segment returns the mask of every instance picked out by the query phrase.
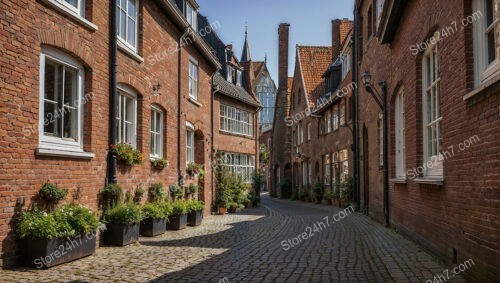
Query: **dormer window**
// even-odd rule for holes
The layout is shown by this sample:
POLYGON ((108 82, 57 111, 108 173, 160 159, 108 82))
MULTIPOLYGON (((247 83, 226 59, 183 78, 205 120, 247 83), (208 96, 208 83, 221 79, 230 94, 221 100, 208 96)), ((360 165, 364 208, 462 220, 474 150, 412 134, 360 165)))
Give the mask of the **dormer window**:
POLYGON ((241 86, 242 84, 242 72, 239 70, 237 70, 236 85, 241 86))
POLYGON ((233 67, 228 65, 227 68, 227 81, 228 81, 232 83, 233 81, 233 75, 234 71, 233 67))
POLYGON ((192 5, 188 2, 186 2, 186 5, 185 16, 188 22, 192 27, 195 30, 197 30, 197 12, 192 5))

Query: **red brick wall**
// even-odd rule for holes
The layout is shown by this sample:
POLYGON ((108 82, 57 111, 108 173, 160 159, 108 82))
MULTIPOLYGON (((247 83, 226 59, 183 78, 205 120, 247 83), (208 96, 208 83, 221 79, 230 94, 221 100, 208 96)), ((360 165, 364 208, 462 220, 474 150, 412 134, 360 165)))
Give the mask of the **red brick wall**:
MULTIPOLYGON (((96 209, 98 202, 98 193, 105 185, 108 139, 109 93, 108 2, 87 0, 89 20, 99 27, 97 31, 92 31, 39 1, 13 1, 7 0, 0 3, 0 15, 2 27, 0 35, 0 233, 2 264, 9 265, 16 259, 15 229, 15 213, 27 208, 44 181, 48 180, 69 189, 68 202, 76 195, 77 187, 82 190, 77 201, 96 209), (38 132, 23 131, 29 125, 39 125, 39 77, 40 51, 43 44, 56 47, 80 60, 86 67, 85 93, 93 92, 94 98, 84 107, 84 149, 94 153, 95 157, 89 160, 36 156, 35 151, 38 144, 38 132)), ((177 121, 178 57, 176 53, 155 64, 150 64, 148 57, 169 48, 182 34, 156 5, 148 1, 140 10, 139 55, 146 59, 144 63, 138 62, 122 51, 118 51, 118 83, 126 84, 138 92, 138 112, 137 147, 145 156, 145 163, 131 167, 120 165, 118 169, 118 183, 126 190, 135 190, 140 183, 147 189, 152 182, 162 182, 167 186, 177 181, 177 157, 179 153, 177 146, 177 121), (170 162, 170 166, 162 171, 153 170, 149 161, 149 139, 150 111, 152 103, 164 109, 164 155, 170 162), (161 97, 152 97, 152 84, 161 83, 161 97)), ((200 160, 210 162, 211 134, 210 116, 211 76, 215 69, 190 45, 182 49, 181 76, 182 103, 181 140, 181 171, 185 173, 185 121, 193 122, 198 133, 203 135, 203 149, 199 155, 200 160), (188 56, 192 56, 199 61, 199 107, 188 101, 188 56)), ((204 180, 204 190, 201 194, 206 202, 208 214, 211 203, 211 178, 209 174, 204 180)))
MULTIPOLYGON (((459 21, 459 28, 455 33, 444 38, 438 44, 440 61, 443 149, 448 150, 451 146, 455 146, 455 154, 444 161, 444 186, 418 184, 407 176, 407 184, 390 184, 390 224, 420 243, 449 263, 453 262, 454 249, 457 253, 457 262, 460 263, 472 258, 476 264, 465 275, 477 281, 486 282, 498 281, 499 272, 498 265, 494 260, 500 257, 497 225, 500 221, 498 210, 498 190, 500 183, 500 166, 498 151, 500 125, 499 121, 500 87, 498 82, 466 101, 462 98, 472 90, 472 42, 470 26, 460 30, 460 21, 471 14, 470 1, 429 1, 409 2, 391 45, 380 45, 375 38, 369 39, 363 30, 364 51, 359 71, 370 70, 374 84, 380 81, 387 81, 389 100, 392 104, 399 88, 403 86, 405 95, 406 169, 411 169, 422 165, 423 144, 421 68, 422 55, 411 55, 410 46, 425 41, 435 26, 440 30, 450 26, 453 21, 459 21), (479 137, 480 141, 458 153, 457 146, 474 135, 479 137)), ((366 125, 368 129, 369 188, 361 186, 363 190, 369 190, 369 213, 373 218, 383 221, 382 172, 378 170, 378 145, 377 118, 379 110, 370 95, 364 90, 359 91, 360 128, 366 125)), ((389 148, 390 177, 394 176, 394 128, 393 107, 391 103, 389 134, 390 139, 389 148)), ((368 2, 364 1, 361 10, 366 25, 368 2)), ((367 204, 362 191, 362 203, 367 204)))

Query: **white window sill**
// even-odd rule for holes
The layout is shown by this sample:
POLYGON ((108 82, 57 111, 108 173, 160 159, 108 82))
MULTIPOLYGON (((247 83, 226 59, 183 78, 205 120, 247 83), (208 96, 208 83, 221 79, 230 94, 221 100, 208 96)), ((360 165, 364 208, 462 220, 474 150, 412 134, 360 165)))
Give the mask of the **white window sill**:
POLYGON ((407 182, 406 178, 402 177, 396 177, 398 178, 393 178, 389 180, 391 183, 400 184, 406 184, 407 182))
POLYGON ((434 185, 439 186, 443 186, 444 184, 444 178, 442 177, 419 177, 421 178, 416 178, 415 177, 414 182, 420 184, 434 185))
POLYGON ((76 13, 59 2, 55 0, 40 0, 44 3, 65 15, 71 18, 81 24, 85 27, 92 31, 97 31, 99 27, 76 13))
POLYGON ((122 42, 121 41, 120 39, 117 39, 117 45, 118 49, 124 53, 129 56, 136 61, 140 63, 143 63, 144 61, 145 60, 134 51, 132 50, 122 42))
POLYGON ((189 97, 188 100, 195 105, 199 107, 202 107, 203 105, 193 98, 191 97, 189 97))
POLYGON ((494 75, 490 77, 487 81, 483 82, 482 84, 472 91, 463 96, 463 100, 465 101, 481 93, 488 88, 499 81, 500 79, 500 72, 499 72, 494 75))
POLYGON ((76 151, 72 151, 64 149, 60 149, 48 147, 44 147, 40 146, 36 148, 36 155, 43 156, 49 156, 58 157, 69 158, 86 159, 90 159, 94 158, 95 154, 90 152, 76 151))

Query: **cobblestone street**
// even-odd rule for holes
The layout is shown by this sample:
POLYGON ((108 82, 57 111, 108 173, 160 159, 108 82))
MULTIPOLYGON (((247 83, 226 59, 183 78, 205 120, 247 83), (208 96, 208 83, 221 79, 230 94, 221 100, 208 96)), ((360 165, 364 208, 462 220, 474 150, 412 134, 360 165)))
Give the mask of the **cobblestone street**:
MULTIPOLYGON (((349 215, 335 224, 314 233, 312 237, 285 251, 280 242, 299 236, 315 223, 341 211, 331 206, 318 205, 274 199, 264 196, 262 207, 245 210, 237 214, 207 217, 202 226, 175 232, 169 231, 164 235, 157 238, 141 238, 140 243, 123 248, 105 247, 99 249, 95 255, 47 270, 17 269, 1 271, 0 282, 208 282, 392 282, 424 282, 447 268, 435 262, 432 257, 398 234, 373 222, 366 217, 357 213, 349 215)), ((464 282, 456 277, 452 282, 464 282)))

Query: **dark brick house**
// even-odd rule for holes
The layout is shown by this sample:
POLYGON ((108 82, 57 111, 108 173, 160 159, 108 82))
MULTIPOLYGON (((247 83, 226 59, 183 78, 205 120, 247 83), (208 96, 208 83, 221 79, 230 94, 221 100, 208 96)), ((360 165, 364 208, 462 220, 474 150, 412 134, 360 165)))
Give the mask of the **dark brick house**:
POLYGON ((465 273, 470 280, 484 282, 498 282, 500 277, 498 260, 500 256, 499 237, 499 215, 500 161, 498 153, 500 137, 499 109, 500 103, 500 24, 500 1, 362 1, 356 1, 355 47, 355 64, 358 70, 354 75, 354 80, 361 84, 364 71, 369 71, 374 89, 383 94, 377 83, 385 82, 388 99, 388 173, 389 177, 388 198, 384 196, 383 168, 383 134, 381 110, 363 86, 358 90, 359 110, 361 207, 373 218, 389 224, 450 264, 459 264, 471 258, 476 265, 465 273), (384 212, 384 203, 389 208, 384 212))

